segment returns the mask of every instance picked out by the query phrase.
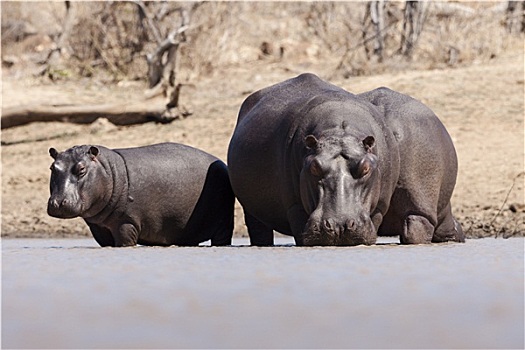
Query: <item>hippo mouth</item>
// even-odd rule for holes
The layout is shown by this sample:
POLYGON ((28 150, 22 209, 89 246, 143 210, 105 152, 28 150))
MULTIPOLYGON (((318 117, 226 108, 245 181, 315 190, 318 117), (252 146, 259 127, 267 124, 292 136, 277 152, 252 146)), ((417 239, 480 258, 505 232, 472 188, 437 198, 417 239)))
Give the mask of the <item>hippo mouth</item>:
POLYGON ((47 211, 48 215, 56 218, 67 219, 74 218, 79 216, 79 211, 78 209, 63 203, 59 203, 56 199, 52 199, 50 198, 48 202, 47 211))
POLYGON ((349 229, 350 228, 324 227, 327 225, 323 225, 309 221, 306 226, 307 227, 303 235, 303 242, 305 246, 345 246, 368 245, 374 245, 376 242, 377 236, 374 231, 372 221, 368 222, 360 227, 349 229))

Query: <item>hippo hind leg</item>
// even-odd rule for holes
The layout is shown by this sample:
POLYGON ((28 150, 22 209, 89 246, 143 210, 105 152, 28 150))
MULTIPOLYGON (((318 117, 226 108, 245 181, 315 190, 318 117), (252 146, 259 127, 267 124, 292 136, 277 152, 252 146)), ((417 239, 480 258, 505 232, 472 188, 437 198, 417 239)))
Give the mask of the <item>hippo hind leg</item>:
POLYGON ((445 216, 437 226, 432 239, 432 242, 437 243, 452 241, 459 242, 465 242, 465 238, 464 233, 460 224, 453 216, 451 210, 450 203, 445 210, 445 216))
POLYGON ((400 236, 400 240, 401 244, 426 244, 431 243, 434 231, 434 227, 425 217, 417 215, 408 215, 404 222, 404 227, 403 232, 400 236))
POLYGON ((214 225, 216 230, 211 237, 211 244, 214 246, 220 246, 231 245, 234 227, 234 210, 235 198, 229 182, 229 178, 226 178, 226 184, 222 183, 221 191, 216 192, 217 203, 221 203, 222 198, 223 204, 221 207, 214 210, 215 214, 217 217, 218 225, 214 225))
POLYGON ((218 226, 221 227, 212 235, 211 240, 211 246, 222 246, 231 245, 234 225, 233 210, 227 223, 222 223, 218 226))
POLYGON ((248 229, 251 245, 258 246, 270 246, 274 244, 274 237, 273 230, 247 212, 245 210, 245 222, 248 229))
POLYGON ((233 202, 230 209, 226 211, 219 208, 213 208, 208 211, 212 213, 207 216, 200 211, 194 211, 194 213, 188 222, 181 236, 173 243, 182 246, 197 246, 201 243, 210 240, 212 246, 224 246, 231 245, 232 240, 234 223, 233 210, 233 202))
POLYGON ((232 232, 227 230, 223 230, 221 231, 216 233, 211 239, 211 245, 214 246, 224 246, 231 245, 232 239, 232 232))

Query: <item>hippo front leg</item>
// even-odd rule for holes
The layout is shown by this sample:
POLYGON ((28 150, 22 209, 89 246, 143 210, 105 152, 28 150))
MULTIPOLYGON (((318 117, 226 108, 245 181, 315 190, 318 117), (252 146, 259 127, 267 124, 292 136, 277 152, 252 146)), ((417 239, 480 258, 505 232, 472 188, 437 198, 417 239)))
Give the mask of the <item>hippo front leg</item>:
POLYGON ((298 246, 304 246, 304 232, 306 224, 308 220, 308 216, 301 205, 296 204, 288 209, 287 214, 288 221, 296 244, 298 246))
POLYGON ((120 225, 118 233, 115 236, 115 247, 120 247, 133 246, 137 244, 138 240, 138 231, 134 225, 128 223, 120 225))
POLYGON ((87 223, 94 238, 97 243, 102 247, 108 246, 113 247, 115 246, 115 242, 110 230, 104 227, 95 224, 87 223))
POLYGON ((425 217, 416 215, 408 215, 404 222, 404 228, 402 233, 400 236, 400 240, 401 244, 426 244, 431 243, 435 227, 425 217))
POLYGON ((377 236, 380 227, 383 221, 383 217, 382 213, 378 210, 376 209, 371 216, 371 220, 374 227, 374 232, 377 236))
POLYGON ((274 238, 273 229, 268 227, 250 214, 244 209, 245 217, 245 223, 247 227, 251 245, 256 246, 272 246, 274 243, 274 238))

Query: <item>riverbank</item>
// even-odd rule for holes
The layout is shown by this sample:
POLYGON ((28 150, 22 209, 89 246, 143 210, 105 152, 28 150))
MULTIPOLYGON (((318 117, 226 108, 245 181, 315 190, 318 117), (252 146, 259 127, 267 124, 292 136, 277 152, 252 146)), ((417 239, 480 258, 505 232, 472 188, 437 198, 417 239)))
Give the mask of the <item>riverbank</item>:
MULTIPOLYGON (((331 82, 357 94, 383 85, 412 96, 429 106, 443 122, 452 138, 458 154, 459 168, 456 187, 452 199, 452 209, 468 237, 501 236, 525 236, 524 167, 524 63, 522 51, 506 53, 488 63, 453 69, 397 72, 379 75, 335 80, 331 82)), ((212 77, 203 77, 193 85, 184 88, 180 97, 195 113, 190 117, 165 125, 151 123, 126 127, 116 127, 103 118, 90 126, 65 123, 38 123, 2 130, 2 220, 1 227, 2 237, 90 237, 89 229, 82 219, 62 220, 49 217, 46 212, 46 205, 49 194, 49 167, 52 161, 47 149, 53 147, 61 151, 78 144, 98 144, 113 148, 133 147, 168 141, 186 144, 202 149, 224 160, 240 106, 249 93, 307 71, 315 72, 323 77, 322 67, 289 66, 286 70, 280 65, 260 61, 249 69, 231 67, 212 77)), ((115 87, 88 81, 67 81, 44 84, 40 81, 15 79, 3 76, 3 107, 23 105, 31 95, 31 103, 90 104, 131 101, 143 98, 143 85, 139 82, 125 82, 115 87)), ((235 212, 235 237, 247 236, 241 207, 237 204, 235 212)))

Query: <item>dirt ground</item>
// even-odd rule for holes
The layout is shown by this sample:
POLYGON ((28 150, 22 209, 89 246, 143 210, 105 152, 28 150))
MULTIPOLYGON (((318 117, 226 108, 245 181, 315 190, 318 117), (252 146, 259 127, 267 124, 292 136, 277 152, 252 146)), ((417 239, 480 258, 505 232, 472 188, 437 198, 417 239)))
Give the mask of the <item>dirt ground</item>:
MULTIPOLYGON (((465 68, 425 71, 415 71, 330 81, 356 94, 383 85, 419 99, 433 109, 446 126, 454 141, 459 156, 459 173, 455 192, 452 199, 453 211, 469 237, 497 236, 501 238, 525 234, 524 175, 524 63, 523 52, 510 52, 484 64, 474 64, 465 68)), ((306 71, 314 72, 325 78, 329 75, 321 66, 285 66, 263 61, 253 65, 250 69, 231 68, 195 82, 182 90, 181 102, 193 111, 193 116, 165 125, 152 123, 118 128, 102 118, 90 126, 65 123, 35 123, 2 131, 2 218, 1 229, 2 237, 67 237, 90 236, 89 230, 81 219, 62 220, 49 217, 45 212, 48 195, 49 167, 52 161, 48 153, 50 146, 62 150, 78 144, 98 144, 110 147, 132 147, 167 141, 183 143, 200 148, 225 160, 228 143, 234 128, 239 107, 249 93, 306 71)), ((114 87, 86 80, 52 83, 17 78, 3 70, 2 107, 43 103, 93 103, 119 102, 143 98, 144 84, 136 82, 126 82, 114 87)), ((240 236, 246 235, 241 209, 237 204, 235 235, 240 236)))

